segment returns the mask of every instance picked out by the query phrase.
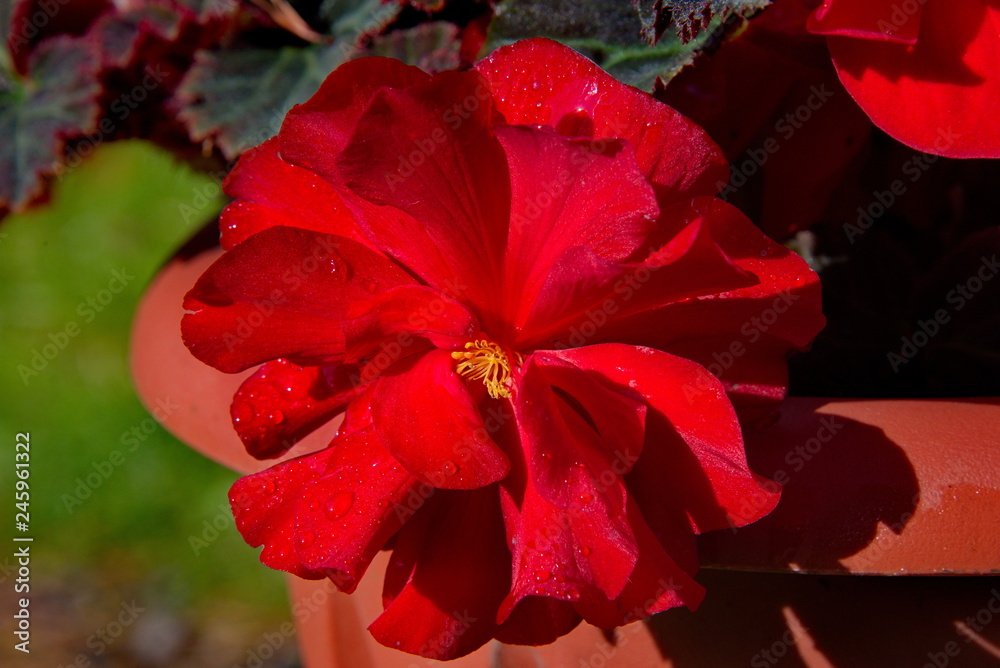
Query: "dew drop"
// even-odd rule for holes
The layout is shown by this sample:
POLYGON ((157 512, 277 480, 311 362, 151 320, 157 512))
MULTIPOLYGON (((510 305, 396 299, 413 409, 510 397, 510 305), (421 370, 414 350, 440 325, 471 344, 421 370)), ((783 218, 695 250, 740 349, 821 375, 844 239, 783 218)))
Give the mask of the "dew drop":
POLYGON ((446 460, 442 465, 441 471, 446 475, 451 476, 455 475, 458 471, 458 467, 454 462, 450 460, 446 460))
POLYGON ((247 422, 253 419, 255 415, 253 408, 248 403, 238 401, 233 403, 231 411, 232 418, 235 423, 247 422))
POLYGON ((591 548, 585 545, 583 545, 579 547, 579 553, 583 556, 585 557, 590 555, 591 553, 591 548))
POLYGON ((306 531, 298 536, 298 543, 300 547, 308 547, 315 542, 315 534, 309 531, 306 531))
POLYGON ((277 490, 276 484, 270 479, 265 479, 261 485, 261 490, 264 494, 269 495, 273 495, 277 490))
POLYGON ((280 424, 285 421, 285 417, 284 413, 280 410, 273 410, 268 416, 269 421, 275 424, 280 424))
POLYGON ((548 571, 544 570, 538 570, 535 574, 536 581, 540 582, 544 582, 550 579, 551 575, 548 571))
POLYGON ((331 519, 336 519, 344 516, 350 509, 354 502, 354 494, 348 491, 343 491, 334 495, 327 500, 324 507, 325 514, 331 519))
POLYGON ((554 581, 558 583, 563 583, 567 580, 566 579, 563 575, 559 573, 555 573, 553 576, 554 581))
POLYGON ((580 593, 578 589, 573 588, 566 591, 567 599, 570 601, 578 601, 580 598, 580 593))
POLYGON ((586 504, 593 500, 593 496, 590 493, 584 492, 578 496, 578 500, 582 503, 586 504))

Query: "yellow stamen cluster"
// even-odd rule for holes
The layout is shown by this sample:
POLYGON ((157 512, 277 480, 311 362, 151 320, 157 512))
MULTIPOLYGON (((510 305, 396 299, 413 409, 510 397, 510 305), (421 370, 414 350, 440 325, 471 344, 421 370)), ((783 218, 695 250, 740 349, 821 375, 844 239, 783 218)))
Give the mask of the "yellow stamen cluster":
POLYGON ((511 396, 509 389, 511 374, 509 359, 504 351, 495 343, 485 340, 469 341, 465 346, 465 352, 460 351, 451 353, 452 358, 456 360, 463 360, 456 368, 457 373, 471 379, 481 380, 492 398, 507 398, 511 396))

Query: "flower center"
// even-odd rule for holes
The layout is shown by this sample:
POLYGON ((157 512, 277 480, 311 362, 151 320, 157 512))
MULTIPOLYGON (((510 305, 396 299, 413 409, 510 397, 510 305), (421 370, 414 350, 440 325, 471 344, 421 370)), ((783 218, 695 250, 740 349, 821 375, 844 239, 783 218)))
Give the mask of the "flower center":
POLYGON ((511 394, 509 388, 511 376, 511 369, 508 356, 499 345, 487 340, 478 340, 465 343, 465 351, 458 351, 450 353, 454 360, 462 360, 457 366, 456 371, 461 375, 471 379, 481 380, 492 398, 509 398, 511 394))

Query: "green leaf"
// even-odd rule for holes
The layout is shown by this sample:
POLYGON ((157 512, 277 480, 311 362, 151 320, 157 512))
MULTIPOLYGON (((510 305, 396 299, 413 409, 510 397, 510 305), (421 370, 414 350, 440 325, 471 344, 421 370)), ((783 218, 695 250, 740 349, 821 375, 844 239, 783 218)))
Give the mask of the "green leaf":
POLYGON ((308 99, 318 88, 328 73, 344 60, 344 49, 334 46, 285 47, 280 49, 235 49, 218 52, 199 52, 179 91, 179 97, 188 104, 180 115, 194 141, 214 141, 227 159, 235 159, 239 154, 276 134, 285 115, 291 107, 308 99))
POLYGON ((285 115, 293 106, 308 99, 331 71, 341 64, 363 54, 362 42, 381 31, 398 15, 401 5, 396 2, 385 4, 380 0, 325 0, 319 11, 321 17, 329 23, 329 43, 275 48, 247 48, 239 44, 213 52, 199 51, 178 90, 178 98, 183 108, 179 116, 187 127, 192 140, 214 142, 227 160, 233 160, 243 152, 276 134, 285 115))
POLYGON ((36 49, 29 62, 28 76, 22 79, 10 71, 0 70, 0 134, 4 139, 0 146, 0 210, 21 210, 45 194, 45 177, 58 173, 62 165, 66 142, 95 131, 100 109, 98 99, 101 89, 96 77, 97 55, 80 38, 58 37, 46 41, 36 49))
POLYGON ((644 37, 653 44, 659 37, 657 28, 668 24, 672 26, 675 34, 685 43, 689 42, 700 34, 716 19, 726 21, 733 17, 747 18, 770 4, 771 0, 633 0, 642 17, 644 37))
POLYGON ((636 4, 614 0, 532 0, 527 2, 507 0, 498 5, 490 30, 488 45, 490 49, 522 39, 533 37, 547 37, 559 41, 589 57, 621 81, 651 91, 658 80, 668 81, 697 55, 713 36, 708 30, 687 43, 670 33, 652 47, 644 35, 645 19, 640 7, 636 4))

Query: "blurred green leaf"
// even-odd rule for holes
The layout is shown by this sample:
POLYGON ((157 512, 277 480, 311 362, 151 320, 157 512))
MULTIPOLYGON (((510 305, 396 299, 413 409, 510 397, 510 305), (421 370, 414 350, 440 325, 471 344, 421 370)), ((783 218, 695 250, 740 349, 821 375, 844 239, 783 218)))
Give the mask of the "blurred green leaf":
POLYGON ((28 77, 22 78, 10 71, 0 70, 0 135, 5 139, 0 145, 0 211, 7 209, 19 210, 43 195, 44 188, 43 179, 58 172, 61 166, 66 141, 94 132, 100 108, 97 100, 101 90, 96 78, 96 55, 81 40, 63 37, 47 41, 36 50, 30 61, 28 77))

